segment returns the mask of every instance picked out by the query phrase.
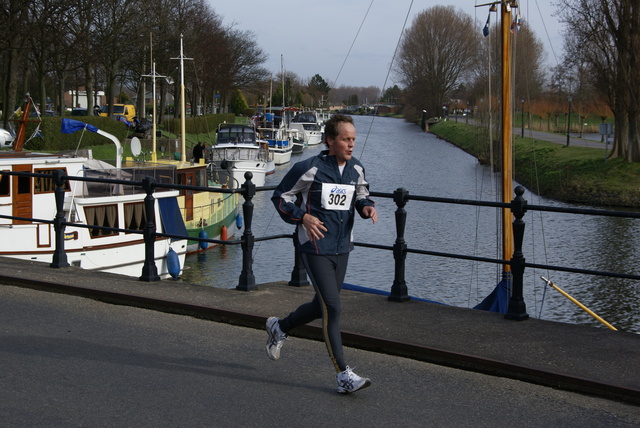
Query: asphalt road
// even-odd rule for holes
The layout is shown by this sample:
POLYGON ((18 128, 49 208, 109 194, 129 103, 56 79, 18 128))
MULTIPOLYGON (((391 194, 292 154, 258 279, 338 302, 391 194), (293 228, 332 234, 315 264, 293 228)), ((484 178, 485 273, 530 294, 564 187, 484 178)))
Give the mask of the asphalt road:
POLYGON ((259 427, 294 426, 314 427, 453 426, 495 427, 506 426, 537 427, 640 427, 640 407, 498 377, 488 376, 397 357, 348 348, 346 354, 356 367, 355 371, 372 379, 372 387, 346 397, 336 393, 333 370, 322 343, 296 338, 285 343, 281 360, 273 363, 264 353, 265 332, 257 330, 126 306, 118 306, 78 297, 0 285, 0 425, 8 427, 162 427, 166 426, 213 427, 259 427))

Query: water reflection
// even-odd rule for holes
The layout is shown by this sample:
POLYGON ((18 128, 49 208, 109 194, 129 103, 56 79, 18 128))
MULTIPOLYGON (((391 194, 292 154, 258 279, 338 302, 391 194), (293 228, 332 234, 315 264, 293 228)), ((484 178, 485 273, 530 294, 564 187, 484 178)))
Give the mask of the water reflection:
MULTIPOLYGON (((355 153, 365 166, 372 190, 390 193, 402 186, 412 194, 476 200, 497 200, 499 178, 470 155, 400 119, 378 118, 354 117, 358 133, 355 153)), ((638 274, 640 263, 640 220, 533 212, 525 214, 526 227, 523 251, 527 262, 606 271, 638 274)), ((606 320, 621 330, 640 332, 639 290, 637 281, 592 277, 585 275, 527 269, 525 273, 524 294, 528 312, 532 317, 597 326, 601 325, 553 289, 546 290, 540 275, 544 275, 606 320)), ((408 214, 405 238, 410 248, 495 258, 502 258, 498 249, 500 241, 499 220, 495 209, 410 201, 405 208, 408 214)), ((410 295, 439 301, 461 307, 472 307, 490 293, 500 278, 501 269, 498 265, 408 254, 405 274, 410 295)), ((233 288, 238 284, 242 263, 241 246, 218 247, 206 251, 206 255, 194 255, 187 258, 184 280, 205 285, 233 288)), ((394 262, 391 252, 357 247, 351 257, 346 282, 386 290, 390 290, 394 276, 394 262)), ((288 239, 255 243, 253 270, 257 283, 289 280, 293 261, 293 245, 288 239)), ((380 199, 375 201, 380 220, 376 225, 358 219, 354 228, 355 241, 392 246, 395 239, 395 205, 391 199, 380 199)), ((252 230, 256 237, 293 232, 293 227, 280 219, 270 201, 271 192, 259 192, 253 199, 255 215, 252 230)), ((527 189, 525 197, 531 204, 569 206, 542 198, 527 189)), ((292 164, 278 166, 275 174, 267 177, 267 185, 277 184, 292 164)), ((323 148, 318 145, 293 158, 292 162, 317 154, 323 148)))

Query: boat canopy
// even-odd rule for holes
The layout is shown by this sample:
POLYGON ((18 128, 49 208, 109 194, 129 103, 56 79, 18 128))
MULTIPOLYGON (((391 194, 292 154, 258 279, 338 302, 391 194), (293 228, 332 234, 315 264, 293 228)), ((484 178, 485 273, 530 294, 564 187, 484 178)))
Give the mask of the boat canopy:
POLYGON ((220 126, 217 132, 217 144, 256 144, 256 134, 254 129, 248 126, 236 124, 232 124, 230 125, 220 125, 220 126))
POLYGON ((293 118, 293 122, 298 123, 316 123, 317 119, 315 113, 311 112, 303 112, 298 114, 293 118))

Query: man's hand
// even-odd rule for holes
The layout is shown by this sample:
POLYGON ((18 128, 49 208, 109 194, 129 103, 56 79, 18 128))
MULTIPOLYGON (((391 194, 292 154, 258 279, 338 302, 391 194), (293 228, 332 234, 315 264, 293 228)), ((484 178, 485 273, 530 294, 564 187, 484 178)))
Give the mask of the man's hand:
POLYGON ((324 237, 322 232, 326 232, 327 230, 322 221, 321 221, 316 217, 306 213, 303 217, 303 224, 311 241, 315 241, 324 237))
POLYGON ((365 207, 364 207, 362 212, 367 218, 371 218, 374 225, 377 222, 378 218, 377 212, 373 206, 367 206, 365 207))

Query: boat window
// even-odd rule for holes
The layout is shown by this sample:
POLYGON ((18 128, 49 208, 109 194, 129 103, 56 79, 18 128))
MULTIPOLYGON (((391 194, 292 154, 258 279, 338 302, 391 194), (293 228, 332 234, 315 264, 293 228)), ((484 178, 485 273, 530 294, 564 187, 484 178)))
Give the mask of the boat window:
POLYGON ((15 177, 18 179, 17 186, 17 193, 20 194, 27 194, 31 193, 31 177, 17 176, 19 177, 15 177))
MULTIPOLYGON (((112 205, 108 205, 92 207, 86 207, 84 208, 86 219, 86 224, 90 226, 96 226, 116 228, 118 227, 118 216, 117 205, 113 204, 112 205)), ((92 238, 108 236, 118 235, 118 231, 98 229, 89 229, 92 238)))
MULTIPOLYGON (((49 193, 55 191, 55 186, 53 178, 35 177, 34 180, 34 193, 49 193)), ((34 173, 43 174, 53 174, 56 169, 63 169, 66 175, 66 169, 62 168, 58 168, 54 169, 35 169, 34 173)), ((70 191, 70 186, 68 180, 65 180, 64 187, 65 191, 70 191)))
POLYGON ((144 202, 138 202, 132 203, 124 204, 124 212, 125 218, 124 224, 126 229, 135 230, 143 230, 146 223, 146 218, 144 206, 144 202))
POLYGON ((8 175, 0 175, 0 196, 9 196, 10 194, 10 176, 8 175))

